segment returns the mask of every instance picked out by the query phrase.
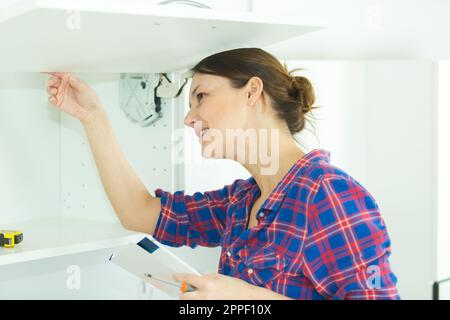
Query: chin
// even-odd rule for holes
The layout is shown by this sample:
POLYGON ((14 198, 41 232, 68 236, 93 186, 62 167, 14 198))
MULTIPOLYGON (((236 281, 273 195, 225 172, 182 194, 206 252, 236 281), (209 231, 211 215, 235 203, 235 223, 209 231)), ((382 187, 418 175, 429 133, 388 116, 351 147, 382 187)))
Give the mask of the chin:
POLYGON ((216 147, 212 145, 210 141, 205 141, 201 143, 201 153, 203 158, 208 159, 223 159, 223 157, 221 157, 217 154, 216 150, 218 149, 216 147))

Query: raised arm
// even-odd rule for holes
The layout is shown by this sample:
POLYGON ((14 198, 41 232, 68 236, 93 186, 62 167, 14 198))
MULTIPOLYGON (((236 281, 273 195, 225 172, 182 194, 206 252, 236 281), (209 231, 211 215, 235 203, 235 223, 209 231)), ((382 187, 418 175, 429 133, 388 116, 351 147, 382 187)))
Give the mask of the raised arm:
POLYGON ((101 181, 114 210, 123 226, 128 229, 149 234, 153 234, 161 209, 161 200, 150 195, 150 194, 142 182, 137 176, 126 159, 118 143, 102 103, 92 88, 72 74, 68 73, 50 73, 47 90, 50 96, 49 101, 56 107, 76 118, 81 122, 84 128, 100 175, 101 181))

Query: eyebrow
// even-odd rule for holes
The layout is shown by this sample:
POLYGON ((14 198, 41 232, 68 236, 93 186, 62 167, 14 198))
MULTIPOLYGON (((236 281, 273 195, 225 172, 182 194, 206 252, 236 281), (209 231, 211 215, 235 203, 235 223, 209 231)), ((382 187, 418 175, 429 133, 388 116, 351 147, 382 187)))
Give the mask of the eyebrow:
MULTIPOLYGON (((195 94, 200 85, 201 84, 197 85, 197 86, 194 90, 191 95, 192 97, 196 95, 195 94)), ((189 102, 189 106, 191 109, 191 105, 189 102)))

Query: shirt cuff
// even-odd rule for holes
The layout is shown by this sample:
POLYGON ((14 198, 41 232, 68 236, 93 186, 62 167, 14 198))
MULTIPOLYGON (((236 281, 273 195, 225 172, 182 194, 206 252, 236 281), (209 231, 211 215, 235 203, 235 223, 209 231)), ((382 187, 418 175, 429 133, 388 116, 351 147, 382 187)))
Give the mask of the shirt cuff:
POLYGON ((163 244, 175 247, 179 247, 185 245, 189 245, 187 236, 188 234, 189 218, 186 209, 183 192, 176 192, 172 194, 159 188, 155 190, 155 197, 159 197, 161 201, 161 208, 160 212, 153 235, 154 238, 163 244))

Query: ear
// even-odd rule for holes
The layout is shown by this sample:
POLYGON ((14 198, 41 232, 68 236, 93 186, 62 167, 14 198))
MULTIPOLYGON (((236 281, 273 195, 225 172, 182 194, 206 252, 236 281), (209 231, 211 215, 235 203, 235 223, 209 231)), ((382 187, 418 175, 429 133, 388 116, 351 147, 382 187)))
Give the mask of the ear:
POLYGON ((246 86, 246 90, 247 100, 248 98, 247 104, 252 107, 261 96, 263 91, 263 83, 262 81, 259 77, 255 76, 251 78, 247 82, 246 86))

